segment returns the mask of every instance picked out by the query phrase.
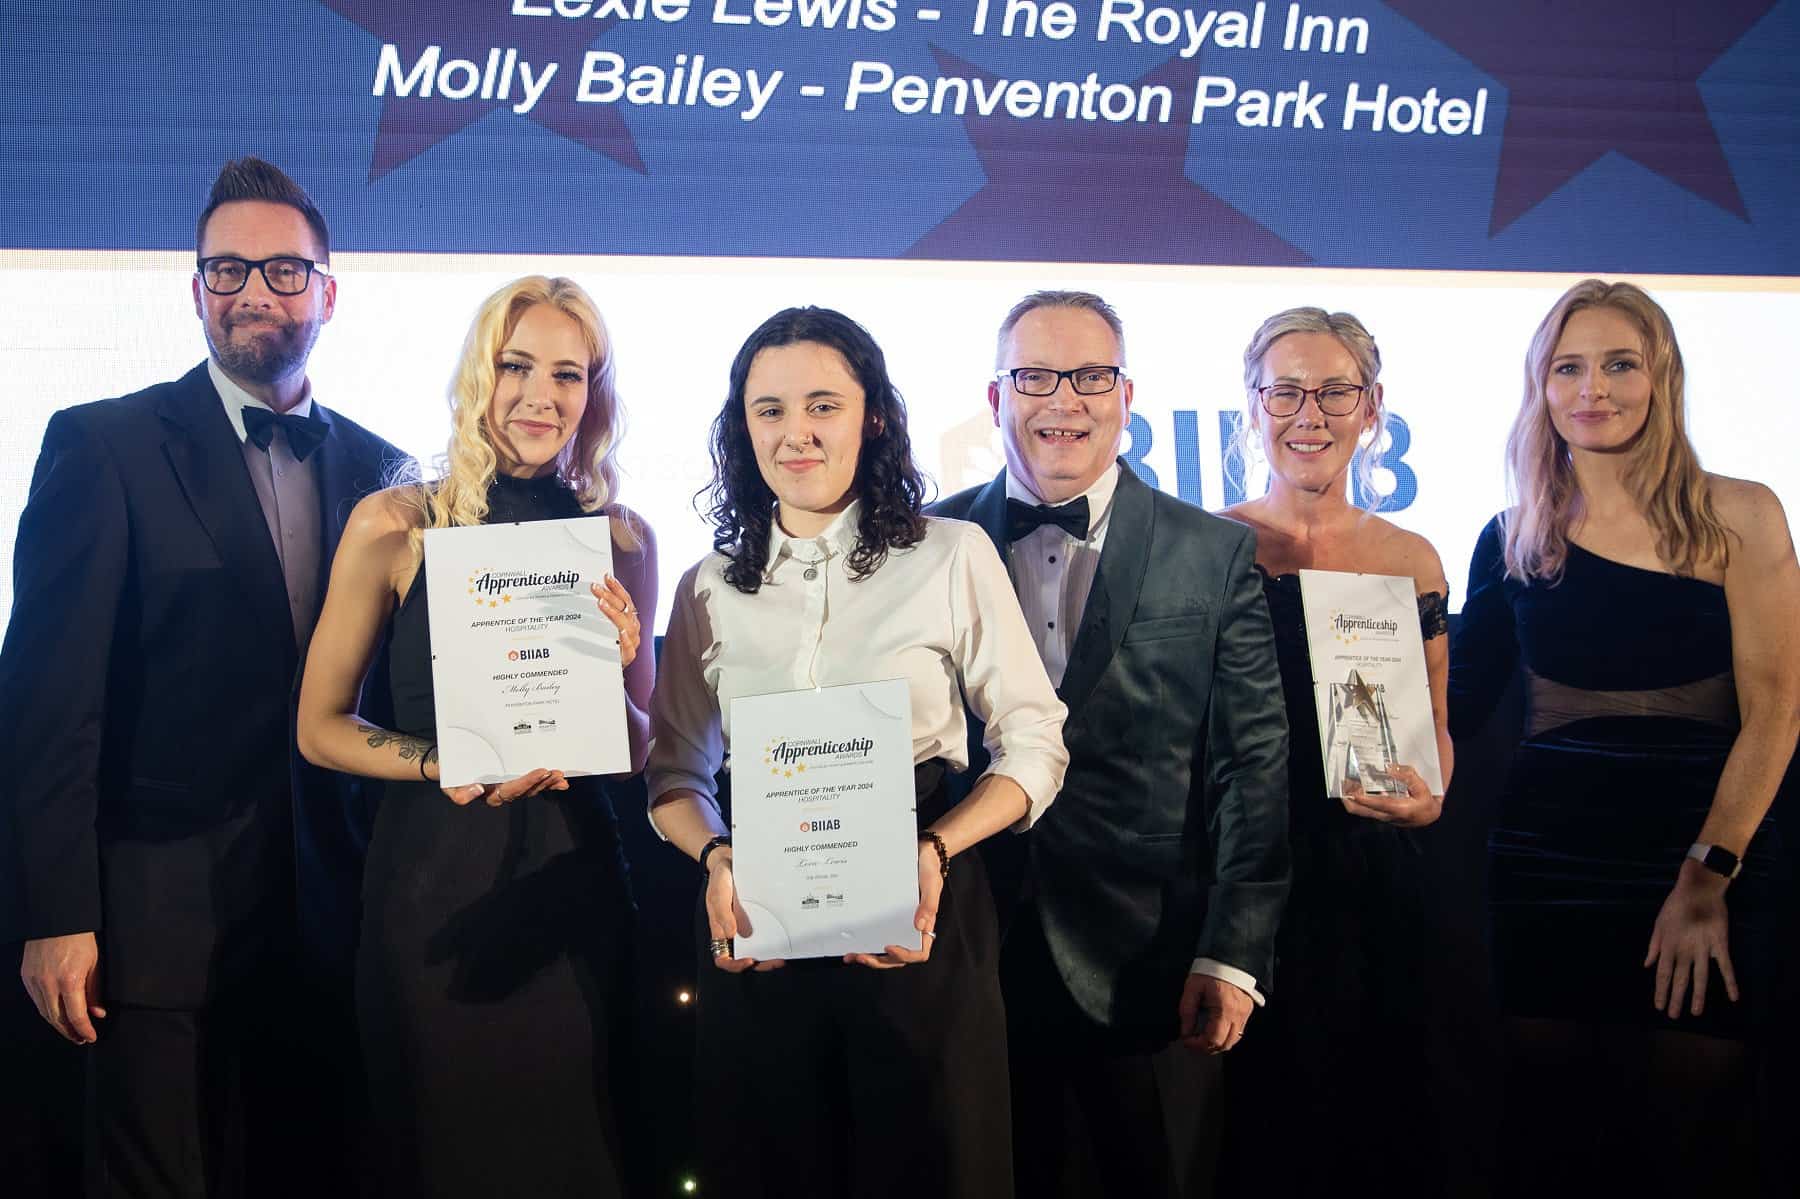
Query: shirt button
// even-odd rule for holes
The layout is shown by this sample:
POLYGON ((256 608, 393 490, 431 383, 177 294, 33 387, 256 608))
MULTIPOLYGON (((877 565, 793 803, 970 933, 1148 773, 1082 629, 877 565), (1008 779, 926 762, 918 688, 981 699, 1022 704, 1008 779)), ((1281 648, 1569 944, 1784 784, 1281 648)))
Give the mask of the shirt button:
POLYGON ((1048 628, 1053 630, 1055 627, 1055 621, 1048 621, 1048 628))
POLYGON ((1057 560, 1056 555, 1050 555, 1048 558, 1048 562, 1051 564, 1055 564, 1057 560))

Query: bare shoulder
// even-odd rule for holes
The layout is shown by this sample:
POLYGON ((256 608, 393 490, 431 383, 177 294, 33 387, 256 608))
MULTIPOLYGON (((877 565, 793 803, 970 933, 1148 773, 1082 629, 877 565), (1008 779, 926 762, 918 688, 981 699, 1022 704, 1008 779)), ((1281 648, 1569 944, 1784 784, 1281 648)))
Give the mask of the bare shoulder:
POLYGON ((1791 535, 1783 506, 1772 489, 1759 482, 1718 475, 1708 475, 1708 489, 1719 517, 1734 536, 1734 549, 1741 545, 1749 564, 1771 565, 1793 556, 1791 535))
POLYGON ((415 564, 411 533, 424 522, 418 485, 402 485, 371 493, 358 502, 348 518, 338 549, 338 560, 356 564, 361 568, 378 568, 389 575, 415 564))
POLYGON ((360 500, 352 511, 345 529, 345 539, 374 540, 397 533, 405 534, 420 526, 423 518, 418 485, 403 484, 371 493, 360 500))
POLYGON ((1376 514, 1370 513, 1363 517, 1366 534, 1381 563, 1383 573, 1412 577, 1415 581, 1417 591, 1428 592, 1447 590, 1447 578, 1439 555, 1430 541, 1420 534, 1403 528, 1376 514))

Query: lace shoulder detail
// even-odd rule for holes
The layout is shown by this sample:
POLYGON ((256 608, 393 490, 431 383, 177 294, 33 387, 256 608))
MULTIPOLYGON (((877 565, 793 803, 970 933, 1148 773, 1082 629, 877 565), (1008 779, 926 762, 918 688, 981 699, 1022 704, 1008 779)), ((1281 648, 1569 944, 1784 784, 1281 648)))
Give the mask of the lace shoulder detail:
POLYGON ((1419 593, 1416 598, 1422 636, 1427 641, 1448 634, 1448 596, 1446 592, 1419 593))

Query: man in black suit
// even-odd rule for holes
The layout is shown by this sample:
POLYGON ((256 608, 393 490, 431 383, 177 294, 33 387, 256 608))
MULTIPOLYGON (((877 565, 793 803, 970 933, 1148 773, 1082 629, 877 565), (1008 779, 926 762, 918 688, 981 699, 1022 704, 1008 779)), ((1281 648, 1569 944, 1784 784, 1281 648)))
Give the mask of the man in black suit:
POLYGON ((1024 611, 1069 716, 1063 735, 1072 759, 1060 797, 1032 831, 1014 842, 1012 860, 993 863, 1007 930, 1001 965, 1013 1083, 1015 1165, 1020 1195, 1210 1195, 1219 1103, 1218 1055, 1236 1044, 1273 971, 1273 940, 1287 888, 1286 721, 1271 628, 1254 565, 1253 533, 1146 486, 1117 456, 1132 398, 1119 317, 1089 292, 1039 292, 1017 304, 1002 325, 989 403, 1004 439, 1007 465, 999 478, 937 504, 935 513, 981 524, 1006 559, 1024 611))
POLYGON ((404 461, 392 446, 313 401, 305 364, 336 303, 325 221, 304 191, 273 165, 249 158, 226 165, 199 220, 192 297, 210 348, 209 359, 176 381, 57 413, 49 423, 16 540, 14 609, 0 657, 0 771, 0 942, 24 941, 20 974, 41 1016, 67 1039, 89 1046, 89 1183, 95 1195, 303 1194, 331 1184, 344 1133, 317 1121, 343 1107, 341 998, 320 985, 349 954, 345 886, 355 886, 358 816, 348 784, 301 765, 291 749, 291 691, 321 604, 333 551, 351 506, 404 461), (302 962, 302 915, 331 952, 328 963, 302 962), (328 1029, 337 1046, 311 1039, 328 1029))

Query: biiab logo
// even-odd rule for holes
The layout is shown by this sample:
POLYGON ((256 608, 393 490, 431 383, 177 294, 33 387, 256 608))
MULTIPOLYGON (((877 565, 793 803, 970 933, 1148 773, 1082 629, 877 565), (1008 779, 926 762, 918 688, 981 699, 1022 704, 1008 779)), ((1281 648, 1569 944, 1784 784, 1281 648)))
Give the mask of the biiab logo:
POLYGON ((841 820, 837 818, 815 819, 799 821, 799 831, 803 833, 837 831, 841 830, 841 820))
POLYGON ((526 647, 508 651, 507 657, 509 661, 534 660, 547 660, 552 656, 551 651, 548 647, 526 647))

